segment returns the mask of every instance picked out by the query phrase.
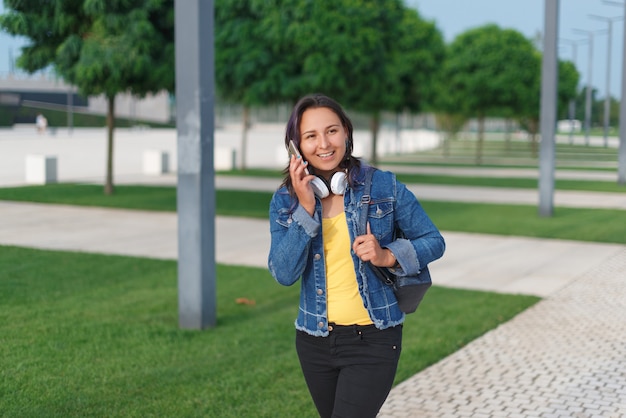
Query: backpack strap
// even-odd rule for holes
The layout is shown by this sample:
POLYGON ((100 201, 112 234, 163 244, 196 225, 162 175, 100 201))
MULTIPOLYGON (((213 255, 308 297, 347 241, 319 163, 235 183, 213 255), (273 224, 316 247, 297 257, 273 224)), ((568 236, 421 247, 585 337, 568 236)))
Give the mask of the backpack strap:
POLYGON ((368 206, 371 199, 370 193, 371 189, 372 178, 375 170, 374 168, 367 168, 365 175, 364 192, 361 198, 360 219, 359 226, 362 235, 366 234, 367 228, 367 222, 368 206))

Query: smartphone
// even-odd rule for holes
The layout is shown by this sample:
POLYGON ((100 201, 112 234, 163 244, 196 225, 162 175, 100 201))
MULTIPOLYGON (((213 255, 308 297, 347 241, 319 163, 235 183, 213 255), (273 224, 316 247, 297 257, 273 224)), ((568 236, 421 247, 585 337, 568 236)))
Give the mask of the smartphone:
MULTIPOLYGON (((289 156, 294 155, 297 157, 303 158, 302 157, 295 144, 292 139, 289 142, 289 156)), ((309 174, 309 172, 307 168, 305 168, 305 172, 308 176, 309 174)))

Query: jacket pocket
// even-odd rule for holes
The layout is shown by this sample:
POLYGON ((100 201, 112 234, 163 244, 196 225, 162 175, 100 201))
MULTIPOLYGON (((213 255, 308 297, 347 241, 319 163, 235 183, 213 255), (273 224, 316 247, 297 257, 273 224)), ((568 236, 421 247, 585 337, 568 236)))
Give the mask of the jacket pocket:
POLYGON ((370 225, 371 231, 382 245, 386 244, 393 239, 394 223, 394 214, 393 199, 389 198, 387 199, 370 201, 368 209, 368 221, 370 225))

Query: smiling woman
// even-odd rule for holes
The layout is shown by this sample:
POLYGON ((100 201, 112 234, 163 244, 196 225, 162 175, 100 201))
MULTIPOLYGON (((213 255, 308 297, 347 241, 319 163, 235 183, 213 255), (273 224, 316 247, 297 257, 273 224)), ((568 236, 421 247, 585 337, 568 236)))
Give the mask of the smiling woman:
POLYGON ((282 186, 274 193, 270 206, 271 245, 268 263, 270 272, 279 284, 289 286, 301 280, 300 307, 296 323, 296 349, 307 385, 320 416, 375 417, 387 397, 394 380, 402 346, 402 326, 406 316, 399 307, 392 288, 386 285, 373 274, 368 264, 389 269, 390 273, 404 276, 416 274, 444 253, 444 240, 413 194, 389 172, 379 171, 352 155, 353 129, 351 121, 337 102, 323 94, 303 97, 296 105, 286 127, 285 146, 291 151, 282 186), (365 195, 364 183, 366 173, 373 174, 370 193, 365 195), (368 225, 362 229, 357 221, 363 212, 368 225), (395 229, 400 228, 407 239, 396 239, 395 229), (311 186, 314 180, 322 183, 323 193, 311 186))

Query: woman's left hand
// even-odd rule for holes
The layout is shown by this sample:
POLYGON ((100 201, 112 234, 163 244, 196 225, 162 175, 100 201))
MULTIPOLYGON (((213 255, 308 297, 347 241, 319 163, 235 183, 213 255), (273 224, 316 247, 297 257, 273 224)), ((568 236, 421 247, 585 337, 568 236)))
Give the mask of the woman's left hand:
POLYGON ((354 252, 363 262, 371 262, 373 265, 381 267, 391 267, 395 265, 396 261, 395 257, 391 251, 381 247, 375 236, 371 232, 369 221, 367 224, 367 230, 365 235, 361 235, 356 237, 352 246, 354 252))

